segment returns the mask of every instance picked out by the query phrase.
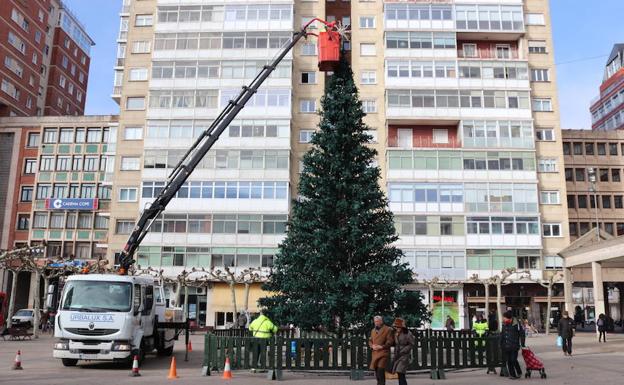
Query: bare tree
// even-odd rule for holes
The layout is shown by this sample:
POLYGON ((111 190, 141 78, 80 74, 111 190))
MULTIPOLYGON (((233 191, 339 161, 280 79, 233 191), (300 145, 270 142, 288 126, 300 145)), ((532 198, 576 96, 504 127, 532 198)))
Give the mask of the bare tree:
POLYGON ((490 286, 494 283, 492 277, 484 278, 480 278, 476 272, 466 281, 481 284, 484 286, 484 298, 485 312, 484 317, 487 319, 489 312, 490 295, 489 290, 490 286))
MULTIPOLYGON (((17 288, 17 281, 20 272, 31 272, 33 264, 32 262, 35 255, 42 255, 43 253, 41 246, 27 246, 21 248, 2 252, 0 255, 0 267, 12 272, 12 281, 7 321, 7 326, 12 327, 12 316, 15 310, 15 299, 17 288)), ((34 324, 35 335, 38 325, 38 310, 36 310, 34 316, 34 324)), ((39 302, 38 282, 37 280, 36 288, 35 305, 39 302)))
POLYGON ((562 281, 564 277, 563 272, 558 272, 545 279, 530 279, 534 282, 539 284, 547 289, 547 311, 546 316, 544 322, 544 326, 545 334, 549 336, 550 328, 549 321, 552 307, 553 287, 556 283, 558 283, 562 281))
POLYGON ((502 329, 502 318, 503 314, 501 305, 502 293, 502 286, 507 285, 513 282, 511 279, 512 276, 517 276, 520 278, 528 273, 524 271, 519 271, 515 268, 507 268, 502 270, 499 274, 492 277, 492 282, 496 287, 496 293, 497 297, 496 301, 498 322, 498 330, 501 331, 502 329))

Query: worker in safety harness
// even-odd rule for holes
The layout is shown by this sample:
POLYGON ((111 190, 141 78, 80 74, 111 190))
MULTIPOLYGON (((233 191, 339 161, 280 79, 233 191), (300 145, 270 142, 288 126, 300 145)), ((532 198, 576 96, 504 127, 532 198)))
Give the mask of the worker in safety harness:
MULTIPOLYGON (((257 344, 255 351, 256 351, 257 359, 252 361, 256 362, 256 367, 259 368, 261 363, 261 357, 265 355, 268 339, 272 337, 278 331, 278 327, 262 312, 249 326, 249 329, 252 333, 253 338, 254 337, 258 339, 254 342, 257 344)), ((265 364, 268 361, 264 360, 265 364)))

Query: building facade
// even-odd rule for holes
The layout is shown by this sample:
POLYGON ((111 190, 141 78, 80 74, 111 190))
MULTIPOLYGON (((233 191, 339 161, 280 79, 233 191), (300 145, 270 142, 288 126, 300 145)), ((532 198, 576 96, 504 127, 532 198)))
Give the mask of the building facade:
POLYGON ((26 2, 17 0, 7 0, 0 4, 0 57, 1 62, 0 67, 0 116, 80 115, 84 113, 85 98, 88 79, 90 47, 94 44, 79 22, 60 0, 46 0, 26 2))
POLYGON ((563 150, 565 162, 565 171, 570 237, 572 242, 590 231, 596 231, 596 223, 599 223, 600 231, 615 236, 624 236, 624 183, 621 176, 624 171, 624 131, 620 130, 601 131, 597 130, 563 130, 563 150))
POLYGON ((600 93, 598 97, 593 101, 590 107, 590 111, 592 115, 592 129, 601 131, 623 129, 624 123, 624 44, 615 44, 605 66, 604 79, 599 89, 600 93))
MULTIPOLYGON (((400 237, 398 244, 421 281, 437 277, 447 282, 445 289, 425 294, 441 306, 440 315, 452 314, 463 328, 476 311, 485 311, 483 285, 469 283, 470 277, 489 278, 507 267, 530 271, 531 278, 540 279, 562 266, 557 253, 569 243, 561 137, 549 10, 546 0, 428 1, 242 1, 229 4, 216 0, 206 4, 179 0, 125 0, 122 11, 113 97, 121 106, 114 179, 121 181, 113 192, 109 258, 122 249, 140 209, 158 193, 170 171, 198 134, 280 48, 293 32, 315 16, 351 25, 351 40, 343 44, 350 56, 380 167, 400 237)), ((138 255, 138 264, 162 268, 174 275, 186 268, 218 266, 268 267, 283 235, 290 199, 295 198, 301 159, 319 119, 317 113, 326 75, 318 71, 316 39, 311 37, 299 43, 224 134, 146 237, 138 255)), ((197 311, 198 322, 221 327, 234 318, 226 293, 216 284, 208 292, 194 293, 189 302, 197 311)), ((505 303, 525 315, 544 318, 545 289, 527 279, 520 284, 505 286, 505 303)))
MULTIPOLYGON (((1 189, 2 217, 1 250, 46 242, 44 258, 56 259, 89 260, 106 257, 114 161, 115 141, 117 137, 117 116, 84 116, 80 117, 10 117, 0 118, 0 136, 2 144, 3 183, 1 189)), ((17 309, 31 304, 35 294, 30 292, 30 273, 21 272, 18 279, 25 284, 18 284, 19 290, 16 296, 17 309)), ((3 272, 1 291, 6 291, 10 284, 7 273, 3 272)))

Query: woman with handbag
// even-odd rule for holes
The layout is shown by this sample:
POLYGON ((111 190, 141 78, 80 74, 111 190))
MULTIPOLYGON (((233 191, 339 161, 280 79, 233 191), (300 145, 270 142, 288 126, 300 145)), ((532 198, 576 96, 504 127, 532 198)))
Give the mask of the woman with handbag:
POLYGON ((393 324, 393 328, 395 329, 395 351, 392 369, 392 373, 396 373, 398 376, 398 385, 407 385, 406 377, 406 373, 411 361, 412 352, 415 341, 414 337, 408 330, 404 320, 400 318, 396 318, 393 324))

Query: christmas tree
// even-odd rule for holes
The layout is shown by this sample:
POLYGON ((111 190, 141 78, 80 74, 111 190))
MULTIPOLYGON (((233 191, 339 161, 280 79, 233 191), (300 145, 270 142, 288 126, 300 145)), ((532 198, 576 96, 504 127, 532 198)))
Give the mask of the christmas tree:
POLYGON ((369 129, 363 122, 364 114, 349 64, 343 59, 328 82, 321 104, 322 108, 319 129, 312 137, 312 149, 303 157, 303 167, 298 188, 300 198, 294 201, 285 240, 280 247, 270 279, 263 288, 275 294, 261 299, 260 303, 274 320, 282 324, 291 323, 304 329, 323 328, 330 331, 370 327, 373 315, 380 314, 387 317, 402 316, 413 326, 418 326, 427 315, 419 292, 403 290, 403 286, 412 282, 412 273, 406 264, 399 263, 403 252, 391 244, 397 240, 392 213, 388 210, 386 198, 379 185, 380 169, 373 163, 377 152, 366 144, 372 139, 365 131, 369 129))

